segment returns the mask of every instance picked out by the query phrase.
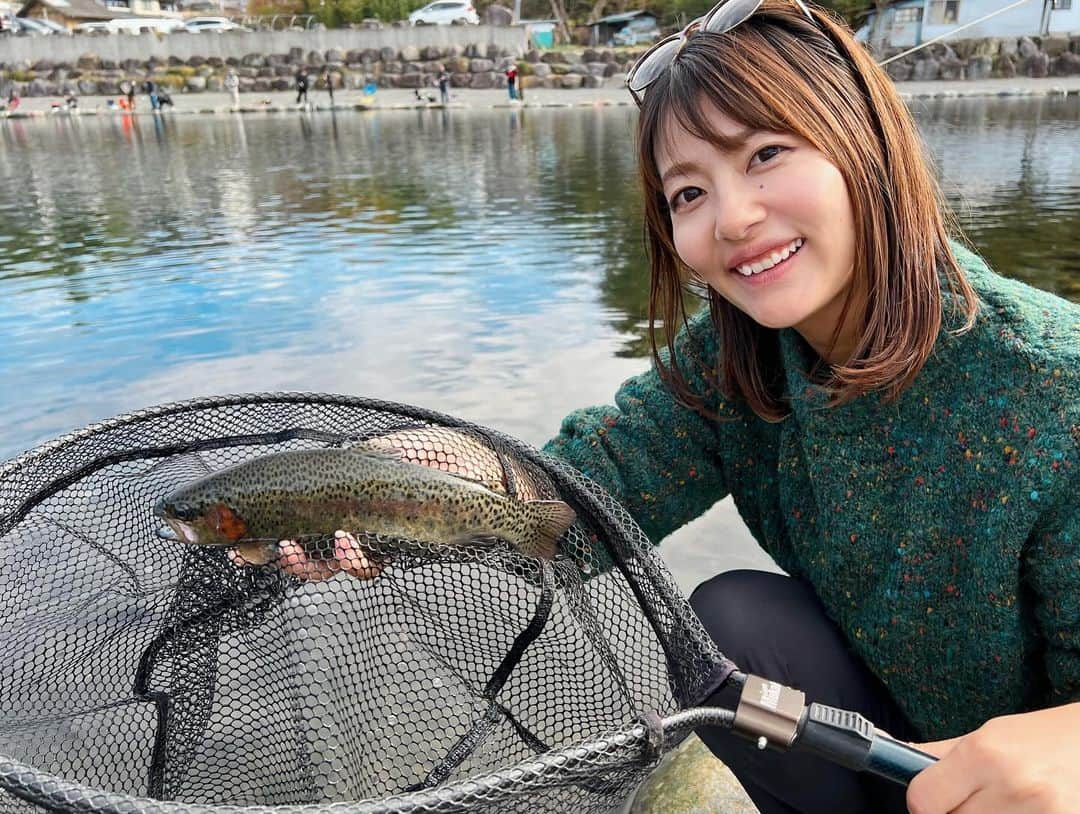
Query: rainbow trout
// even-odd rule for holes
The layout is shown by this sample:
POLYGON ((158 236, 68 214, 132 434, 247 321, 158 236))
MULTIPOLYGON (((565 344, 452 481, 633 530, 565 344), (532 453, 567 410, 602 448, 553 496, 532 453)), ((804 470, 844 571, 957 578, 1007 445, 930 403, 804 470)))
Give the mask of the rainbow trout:
POLYGON ((403 460, 399 453, 360 444, 346 449, 298 450, 269 454, 233 466, 194 481, 159 500, 154 511, 172 531, 162 534, 190 544, 223 546, 331 535, 340 528, 356 535, 375 534, 432 543, 463 545, 482 535, 502 538, 526 556, 554 558, 557 540, 576 519, 573 511, 564 501, 521 501, 505 497, 478 483, 430 467, 403 460))

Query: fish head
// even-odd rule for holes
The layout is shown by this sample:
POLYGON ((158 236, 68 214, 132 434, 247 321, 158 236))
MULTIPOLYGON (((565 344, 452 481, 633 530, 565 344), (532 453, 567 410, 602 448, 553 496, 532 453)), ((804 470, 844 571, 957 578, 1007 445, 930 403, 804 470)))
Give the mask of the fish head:
POLYGON ((173 495, 160 499, 155 507, 154 514, 165 522, 166 529, 159 530, 159 536, 194 545, 221 546, 231 546, 245 538, 248 533, 248 525, 240 514, 222 500, 199 502, 188 500, 181 495, 173 495))

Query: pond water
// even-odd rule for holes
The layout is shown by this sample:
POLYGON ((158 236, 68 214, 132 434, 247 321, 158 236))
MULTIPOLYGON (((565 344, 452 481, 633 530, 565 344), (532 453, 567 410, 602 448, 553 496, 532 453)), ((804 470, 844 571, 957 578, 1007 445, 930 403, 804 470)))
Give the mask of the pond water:
MULTIPOLYGON (((203 395, 250 391, 308 390, 357 394, 417 404, 481 422, 539 445, 556 429, 561 416, 576 406, 608 400, 620 380, 648 365, 644 326, 647 290, 633 162, 631 107, 581 110, 439 111, 131 119, 92 117, 3 122, 0 137, 0 459, 62 433, 127 410, 203 395)), ((1076 150, 1080 97, 919 101, 913 107, 968 235, 998 270, 1080 301, 1080 156, 1076 150)))

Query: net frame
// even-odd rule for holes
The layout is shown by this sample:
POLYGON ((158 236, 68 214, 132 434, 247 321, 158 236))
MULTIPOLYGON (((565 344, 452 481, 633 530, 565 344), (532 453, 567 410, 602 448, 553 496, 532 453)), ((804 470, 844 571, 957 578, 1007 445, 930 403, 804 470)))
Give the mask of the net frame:
MULTIPOLYGON (((194 399, 124 414, 45 443, 0 466, 0 541, 40 504, 105 467, 129 461, 162 460, 194 450, 280 443, 297 439, 334 443, 350 436, 350 427, 321 425, 308 412, 313 408, 344 408, 387 417, 388 428, 409 420, 471 432, 548 475, 559 493, 593 529, 603 548, 604 566, 620 572, 665 654, 668 685, 677 710, 695 706, 728 678, 735 666, 721 655, 682 596, 659 556, 629 514, 599 487, 566 464, 500 432, 427 409, 361 397, 306 393, 257 393, 194 399), (268 432, 218 436, 186 432, 184 419, 211 411, 298 407, 293 424, 268 432), (113 447, 107 455, 84 455, 105 437, 113 447), (175 430, 166 438, 146 436, 160 429, 162 420, 175 430)), ((655 710, 643 709, 623 726, 573 746, 548 751, 514 765, 431 788, 390 795, 379 800, 292 806, 202 806, 106 792, 69 780, 7 757, 0 757, 0 789, 47 809, 60 811, 231 812, 424 812, 529 810, 528 798, 556 789, 593 784, 603 777, 630 788, 669 750, 690 732, 685 723, 664 725, 655 710)), ((714 713, 726 722, 724 710, 714 713)))

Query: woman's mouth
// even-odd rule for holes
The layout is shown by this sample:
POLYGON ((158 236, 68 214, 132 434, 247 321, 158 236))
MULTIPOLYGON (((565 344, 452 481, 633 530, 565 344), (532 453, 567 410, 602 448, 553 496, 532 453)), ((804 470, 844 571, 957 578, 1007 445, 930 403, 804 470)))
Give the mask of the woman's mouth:
POLYGON ((731 272, 740 276, 748 283, 756 285, 761 285, 776 279, 789 267, 792 259, 800 250, 805 243, 804 238, 796 238, 788 244, 775 250, 770 254, 758 258, 750 263, 744 263, 730 269, 731 272))

